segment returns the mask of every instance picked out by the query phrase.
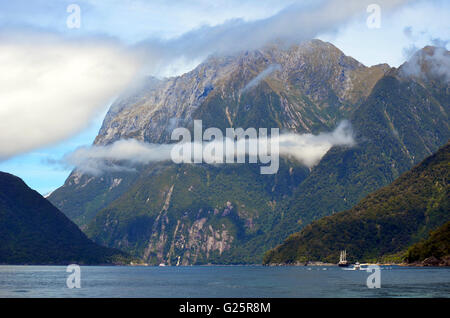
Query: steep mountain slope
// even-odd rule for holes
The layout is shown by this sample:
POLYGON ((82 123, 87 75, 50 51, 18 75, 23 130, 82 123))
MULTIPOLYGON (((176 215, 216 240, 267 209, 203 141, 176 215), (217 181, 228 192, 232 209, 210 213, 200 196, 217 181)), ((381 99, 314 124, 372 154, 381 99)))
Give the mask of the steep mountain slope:
POLYGON ((379 80, 368 98, 352 115, 350 120, 354 129, 357 146, 350 148, 335 148, 330 150, 302 184, 296 190, 287 206, 285 220, 281 220, 277 232, 291 232, 298 221, 309 223, 310 221, 335 212, 349 208, 358 202, 361 198, 380 187, 390 183, 401 174, 437 149, 450 138, 449 114, 450 110, 449 93, 445 102, 441 104, 431 89, 409 78, 401 78, 395 69, 379 80))
MULTIPOLYGON (((302 132, 314 132, 329 131, 358 103, 369 94, 371 89, 388 68, 387 64, 368 68, 346 55, 330 44, 315 40, 286 50, 274 46, 262 50, 243 53, 237 56, 221 57, 212 57, 192 71, 181 76, 157 82, 153 80, 140 91, 135 94, 121 99, 112 106, 94 143, 100 145, 109 144, 121 138, 132 138, 154 143, 169 142, 172 130, 177 127, 192 127, 193 119, 202 119, 204 127, 217 127, 221 129, 228 127, 277 127, 302 132), (244 90, 247 84, 259 74, 275 64, 274 71, 253 88, 244 90)), ((135 182, 138 174, 122 173, 109 173, 97 178, 74 171, 61 188, 51 194, 49 200, 64 212, 82 228, 95 216, 98 211, 117 198, 135 182)), ((300 167, 300 174, 304 175, 304 169, 300 167)))
POLYGON ((420 262, 424 265, 438 266, 441 265, 450 266, 450 221, 431 232, 428 238, 417 243, 410 247, 407 252, 406 259, 409 263, 416 263, 420 262))
MULTIPOLYGON (((366 197, 352 209, 325 217, 308 225, 301 231, 292 235, 281 245, 265 254, 264 264, 277 263, 291 263, 309 261, 320 261, 337 262, 340 250, 346 249, 349 261, 367 261, 380 260, 383 256, 403 252, 408 246, 426 237, 429 231, 438 227, 450 219, 450 183, 450 143, 409 171, 405 173, 390 185, 382 188, 366 197)), ((416 246, 410 253, 410 257, 416 259, 416 246)), ((448 246, 443 247, 448 250, 448 246)))
POLYGON ((99 144, 106 144, 121 138, 132 138, 155 143, 169 142, 172 130, 176 127, 188 127, 192 125, 192 119, 202 119, 205 126, 222 128, 231 127, 275 127, 290 128, 300 132, 319 132, 326 128, 331 128, 346 110, 367 96, 377 81, 390 68, 386 65, 380 65, 368 68, 344 54, 331 44, 316 40, 286 49, 274 46, 233 56, 221 57, 211 57, 192 71, 181 76, 168 79, 149 89, 140 99, 126 102, 127 106, 113 116, 109 116, 105 121, 95 142, 99 144), (268 73, 257 85, 248 88, 247 84, 263 71, 268 73))
POLYGON ((110 263, 125 257, 125 253, 115 250, 99 246, 90 240, 62 213, 35 191, 29 188, 21 179, 10 174, 0 172, 0 264, 63 264, 76 263, 80 264, 103 263, 110 263))
POLYGON ((332 148, 311 171, 294 160, 282 159, 276 175, 260 175, 257 165, 225 165, 221 166, 157 164, 136 167, 138 173, 122 172, 109 172, 97 177, 74 171, 63 186, 52 194, 49 199, 85 230, 87 234, 97 242, 129 251, 151 263, 175 263, 180 256, 182 264, 203 263, 260 263, 264 251, 282 242, 288 234, 295 232, 315 219, 352 206, 366 194, 391 182, 403 172, 445 143, 450 136, 448 121, 448 84, 442 84, 441 89, 433 89, 411 77, 402 77, 385 64, 367 68, 328 43, 316 40, 288 49, 271 47, 230 57, 213 57, 186 75, 155 83, 145 92, 119 102, 112 107, 95 142, 99 144, 108 144, 122 138, 134 138, 149 142, 168 142, 172 128, 183 126, 192 129, 192 119, 202 119, 204 127, 217 127, 223 130, 228 127, 275 127, 300 133, 330 131, 342 118, 350 118, 358 143, 354 148, 332 148), (254 85, 248 85, 261 73, 269 74, 254 85), (419 139, 410 138, 407 132, 413 128, 419 139))

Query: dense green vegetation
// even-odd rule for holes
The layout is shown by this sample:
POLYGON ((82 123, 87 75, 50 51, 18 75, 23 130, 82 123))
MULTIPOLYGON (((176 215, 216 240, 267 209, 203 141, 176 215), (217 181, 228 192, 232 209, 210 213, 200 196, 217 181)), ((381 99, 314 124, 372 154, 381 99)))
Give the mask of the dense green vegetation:
MULTIPOLYGON (((73 220, 97 243, 125 250, 151 263, 166 261, 173 264, 179 255, 190 264, 214 263, 219 264, 260 263, 265 251, 278 245, 291 234, 297 232, 315 220, 351 208, 370 193, 391 183, 402 174, 434 152, 450 138, 449 115, 450 111, 448 83, 438 81, 426 82, 399 76, 398 70, 383 65, 366 68, 330 45, 316 41, 314 50, 299 56, 295 53, 289 61, 293 63, 286 79, 274 75, 268 77, 252 90, 241 94, 240 90, 255 76, 265 69, 272 53, 253 52, 241 59, 238 67, 212 89, 190 119, 202 119, 205 127, 217 127, 224 131, 227 127, 276 127, 301 133, 309 132, 316 133, 332 130, 341 119, 350 119, 357 144, 353 147, 333 147, 314 168, 308 169, 293 160, 282 160, 277 175, 260 175, 258 165, 179 165, 159 163, 136 168, 136 172, 106 173, 100 176, 79 175, 75 171, 68 179, 65 185, 53 193, 48 199, 73 220), (352 87, 347 90, 343 74, 351 74, 352 87), (233 208, 225 214, 228 201, 233 208)), ((165 136, 165 126, 141 131, 132 129, 130 135, 121 137, 131 138, 140 133, 144 136, 165 136)), ((126 124, 129 119, 126 113, 110 115, 116 118, 113 125, 126 124)), ((166 142, 162 140, 145 139, 149 142, 166 142)), ((377 257, 378 252, 366 257, 377 257)), ((155 120, 166 115, 161 113, 155 120)))
MULTIPOLYGON (((230 248, 219 254, 210 253, 208 258, 196 258, 195 263, 207 263, 228 264, 261 262, 264 252, 280 243, 290 234, 300 230, 311 222, 327 215, 350 208, 365 196, 379 188, 390 183, 426 156, 431 149, 435 150, 450 137, 447 115, 443 108, 426 89, 411 81, 404 81, 387 75, 375 87, 367 102, 356 109, 351 117, 358 145, 352 148, 338 147, 330 150, 318 165, 309 172, 294 162, 282 162, 278 174, 271 176, 261 176, 257 166, 226 166, 222 167, 165 165, 155 175, 153 166, 142 172, 138 182, 125 193, 98 214, 87 230, 88 235, 98 243, 113 247, 124 248, 138 257, 144 255, 150 236, 155 235, 172 240, 179 219, 184 225, 184 237, 188 236, 189 228, 201 217, 208 219, 203 227, 211 226, 216 230, 224 225, 235 238, 230 248), (161 232, 161 224, 153 225, 164 203, 164 194, 173 184, 174 188, 167 214, 168 222, 161 232), (210 213, 215 209, 223 211, 228 200, 235 208, 231 215, 219 219, 210 213), (409 85, 414 87, 414 93, 408 92, 409 85), (417 109, 417 104, 424 105, 423 109, 417 109), (112 226, 110 220, 115 220, 116 224, 112 226)), ((186 251, 166 244, 159 255, 170 255, 173 261, 186 251)), ((199 247, 195 245, 194 250, 198 251, 199 247)))
POLYGON ((368 98, 352 115, 351 120, 358 145, 352 148, 338 147, 331 149, 298 187, 285 207, 285 213, 275 232, 280 233, 292 233, 299 230, 298 221, 305 225, 324 216, 351 208, 360 200, 370 193, 394 181, 397 177, 434 152, 450 138, 449 114, 450 110, 450 103, 439 103, 427 89, 415 82, 388 75, 379 81, 368 98))
MULTIPOLYGON (((196 258, 197 263, 215 263, 228 264, 250 262, 256 262, 255 255, 260 255, 271 246, 260 245, 255 253, 248 253, 246 242, 262 233, 270 231, 270 227, 263 227, 274 222, 269 219, 275 217, 275 207, 268 204, 274 200, 278 200, 292 191, 292 184, 298 182, 295 178, 304 178, 305 169, 298 167, 297 173, 289 174, 287 161, 276 175, 260 175, 257 164, 250 168, 240 165, 233 165, 213 168, 205 166, 160 164, 156 173, 153 166, 141 172, 141 179, 130 190, 99 213, 87 228, 86 233, 99 244, 121 248, 125 246, 127 251, 137 256, 142 256, 152 237, 172 239, 176 228, 178 227, 178 235, 189 236, 189 229, 202 218, 207 218, 202 231, 211 226, 214 231, 221 231, 224 227, 234 238, 234 244, 241 245, 239 249, 218 254, 208 259, 196 258), (172 187, 169 203, 164 211, 166 199, 172 187), (232 208, 226 215, 227 202, 231 203, 232 208), (276 185, 277 190, 274 194, 273 188, 266 184, 276 185), (263 182, 268 179, 276 179, 269 183, 263 182), (160 223, 167 217, 168 222, 160 223), (179 219, 181 224, 177 225, 179 219)), ((182 248, 172 247, 168 243, 160 252, 166 256, 169 252, 173 262, 178 256, 190 249, 185 246, 182 248)), ((197 237, 198 244, 202 244, 206 237, 197 237)), ((194 245, 191 252, 194 253, 198 246, 194 245)), ((152 263, 157 263, 156 258, 152 263)))
POLYGON ((64 186, 58 189, 51 194, 51 198, 48 198, 54 205, 66 215, 83 230, 93 217, 94 218, 98 211, 105 207, 111 202, 117 198, 132 185, 135 180, 139 177, 139 173, 127 173, 118 171, 97 178, 87 175, 78 176, 75 171, 75 177, 65 182, 64 186), (121 180, 120 184, 114 187, 110 187, 114 180, 121 180), (99 191, 99 189, 106 189, 109 191, 99 191), (77 187, 78 184, 82 184, 82 187, 77 187))
POLYGON ((7 173, 0 172, 0 264, 67 264, 71 263, 86 264, 97 264, 121 262, 127 260, 126 254, 120 251, 100 246, 88 239, 84 233, 62 213, 38 193, 30 188, 19 178, 7 173))
MULTIPOLYGON (((267 252, 264 258, 264 263, 291 263, 309 261, 318 261, 337 262, 340 250, 346 249, 349 261, 369 261, 382 260, 383 256, 390 255, 404 251, 410 245, 426 237, 429 231, 436 228, 449 220, 450 202, 449 188, 450 172, 450 144, 447 144, 435 154, 427 158, 410 171, 404 174, 388 186, 384 187, 369 195, 351 209, 346 211, 327 216, 308 225, 301 231, 292 235, 281 245, 267 252)), ((421 243, 409 250, 409 260, 419 260, 431 253, 438 252, 441 257, 448 249, 448 233, 445 229, 435 233, 427 243, 421 243)))
POLYGON ((428 258, 432 257, 438 260, 448 259, 450 256, 450 221, 449 221, 437 229, 431 232, 429 238, 413 245, 408 249, 406 256, 406 260, 410 263, 421 262, 428 258))

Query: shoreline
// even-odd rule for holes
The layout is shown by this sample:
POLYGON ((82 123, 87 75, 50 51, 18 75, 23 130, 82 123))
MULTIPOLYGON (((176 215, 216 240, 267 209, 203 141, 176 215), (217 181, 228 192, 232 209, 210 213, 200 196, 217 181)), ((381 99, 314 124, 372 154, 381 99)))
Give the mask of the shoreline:
MULTIPOLYGON (((132 264, 134 265, 126 264, 76 264, 83 267, 171 267, 169 268, 178 267, 338 267, 338 264, 328 263, 315 263, 313 264, 270 264, 266 265, 256 264, 216 264, 182 265, 177 266, 173 265, 169 265, 161 266, 157 265, 141 264, 132 264)), ((450 266, 446 265, 426 265, 418 263, 418 264, 390 263, 364 263, 360 266, 367 266, 371 265, 384 266, 412 267, 423 268, 428 268, 432 267, 437 268, 449 268, 450 266)), ((65 267, 70 264, 0 264, 0 267, 13 266, 26 266, 30 267, 35 266, 46 266, 65 267)), ((347 268, 352 268, 352 264, 347 268)))

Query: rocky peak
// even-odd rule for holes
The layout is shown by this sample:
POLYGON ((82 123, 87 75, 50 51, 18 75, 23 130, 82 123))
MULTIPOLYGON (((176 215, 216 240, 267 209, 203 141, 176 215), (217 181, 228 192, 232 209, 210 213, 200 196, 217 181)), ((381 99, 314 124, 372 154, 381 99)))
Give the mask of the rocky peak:
MULTIPOLYGON (((347 56, 333 45, 319 40, 312 40, 288 48, 273 44, 258 50, 242 52, 231 56, 212 56, 191 71, 180 76, 158 81, 153 79, 140 86, 138 91, 119 99, 111 108, 95 141, 96 144, 107 144, 122 138, 133 138, 149 142, 164 143, 169 141, 171 131, 177 127, 187 127, 192 121, 194 114, 202 113, 200 109, 210 95, 215 95, 227 103, 235 104, 234 108, 237 108, 243 94, 248 93, 245 89, 248 83, 259 76, 262 78, 253 86, 257 86, 262 82, 271 81, 270 90, 277 94, 282 102, 287 104, 289 95, 304 95, 320 108, 334 106, 338 108, 342 105, 355 104, 362 98, 367 96, 375 82, 383 75, 386 69, 378 66, 368 68, 352 58, 347 56)), ((291 113, 298 112, 298 109, 308 107, 308 102, 300 101, 295 102, 287 107, 292 109, 291 113), (301 106, 297 103, 307 103, 301 106)), ((302 129, 309 132, 311 120, 304 120, 300 118, 300 122, 304 122, 302 129)), ((292 128, 291 122, 299 122, 298 118, 292 118, 289 123, 280 123, 287 128, 292 128)), ((337 110, 330 108, 331 112, 336 113, 337 110)))
POLYGON ((406 62, 400 66, 399 71, 400 76, 407 79, 413 79, 425 82, 440 82, 448 85, 450 82, 450 52, 443 47, 427 46, 418 51, 406 62))

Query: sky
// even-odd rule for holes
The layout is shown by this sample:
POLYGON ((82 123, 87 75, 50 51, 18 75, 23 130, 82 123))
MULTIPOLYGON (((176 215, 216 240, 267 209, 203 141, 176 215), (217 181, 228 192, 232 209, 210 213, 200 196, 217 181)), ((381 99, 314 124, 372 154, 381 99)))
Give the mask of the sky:
POLYGON ((401 0, 328 0, 316 1, 276 0, 202 0, 170 1, 156 0, 110 1, 88 0, 79 1, 51 0, 0 0, 0 170, 18 175, 31 187, 44 195, 62 185, 73 167, 54 163, 65 155, 93 142, 108 108, 117 96, 144 76, 151 75, 162 77, 179 75, 192 69, 211 54, 228 54, 248 49, 254 49, 279 39, 292 44, 313 38, 318 38, 332 43, 344 52, 368 66, 383 63, 397 67, 410 57, 414 51, 426 45, 441 45, 449 49, 450 29, 450 1, 429 0, 425 1, 401 0), (376 8, 380 9, 379 19, 374 20, 376 8))

